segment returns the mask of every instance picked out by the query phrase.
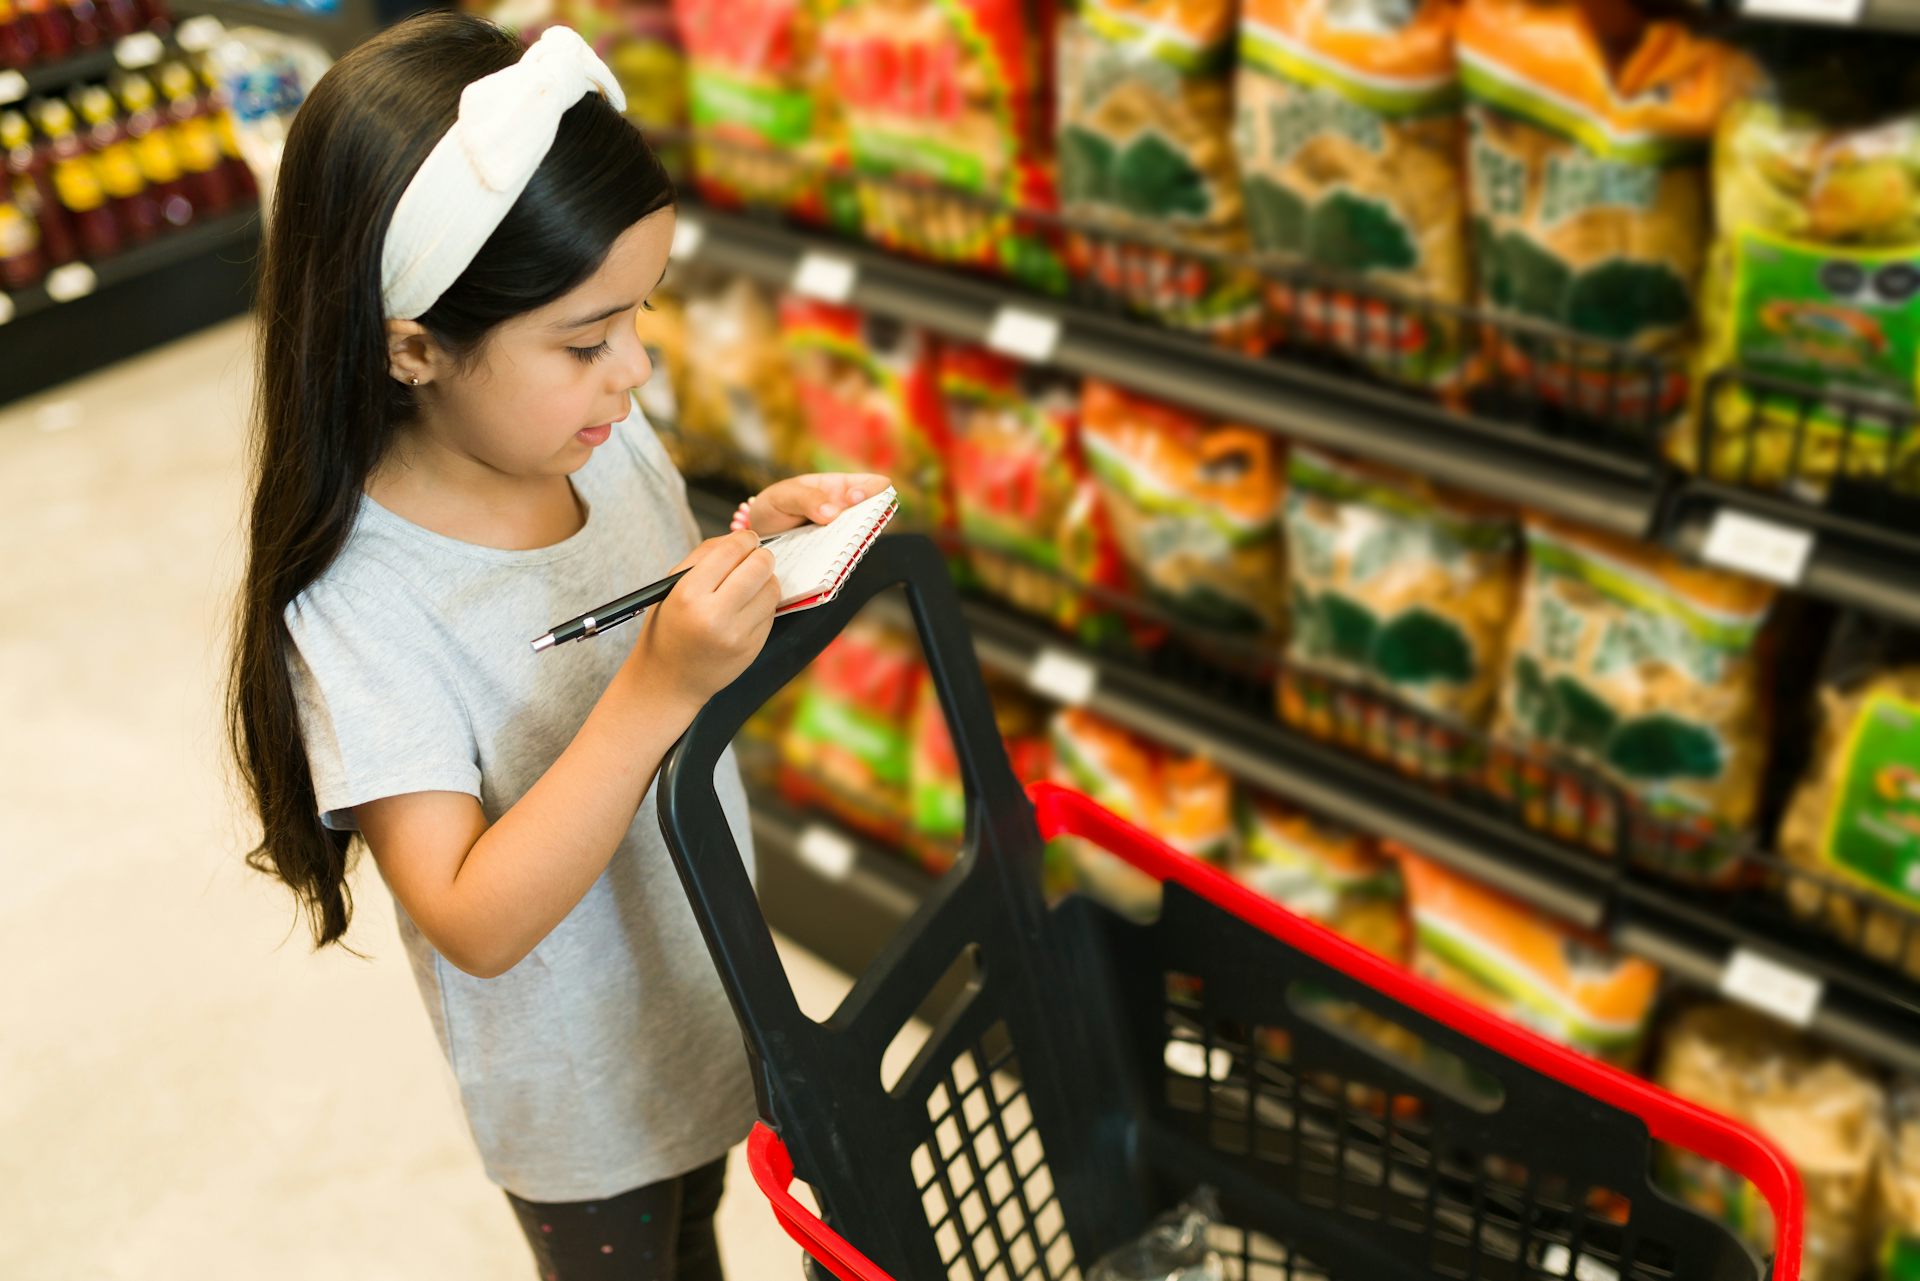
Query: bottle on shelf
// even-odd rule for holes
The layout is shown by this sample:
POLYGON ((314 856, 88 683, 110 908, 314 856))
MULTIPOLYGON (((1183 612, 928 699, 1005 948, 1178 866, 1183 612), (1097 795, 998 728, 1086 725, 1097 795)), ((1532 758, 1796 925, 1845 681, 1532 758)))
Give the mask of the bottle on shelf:
POLYGON ((132 143, 120 120, 115 98, 101 85, 87 85, 73 93, 72 106, 80 119, 103 186, 111 202, 125 239, 133 243, 144 242, 161 230, 163 223, 159 199, 149 188, 132 143))
POLYGON ((128 0, 138 19, 138 29, 151 31, 157 35, 165 36, 171 32, 174 22, 166 0, 128 0))
POLYGON ((72 34, 72 41, 75 49, 84 50, 95 48, 107 41, 109 36, 95 0, 55 0, 55 3, 63 4, 67 13, 67 23, 72 34))
POLYGON ((248 204, 258 199, 258 191, 254 174, 245 157, 238 138, 232 100, 226 89, 203 59, 196 69, 196 77, 204 110, 213 122, 221 149, 222 165, 238 201, 248 204))
POLYGON ((0 288, 21 289, 36 283, 45 273, 45 265, 40 249, 38 229, 34 223, 13 199, 10 188, 0 188, 0 288))
POLYGON ((0 111, 0 156, 4 161, 14 202, 31 218, 37 228, 42 258, 49 269, 76 260, 79 252, 69 212, 62 205, 52 179, 51 149, 37 144, 32 126, 23 112, 16 110, 0 111))
POLYGON ((157 86, 162 97, 180 165, 186 176, 195 208, 208 216, 224 213, 236 203, 237 195, 225 165, 215 123, 211 120, 199 96, 197 82, 192 72, 179 62, 167 62, 159 68, 157 86))
POLYGON ((116 39, 139 32, 145 28, 145 20, 135 0, 97 0, 103 24, 110 36, 116 39))
POLYGON ((38 57, 41 61, 54 62, 66 57, 73 51, 73 40, 68 14, 60 0, 17 0, 20 11, 31 33, 38 57))
POLYGON ((157 94, 151 82, 143 75, 136 72, 123 74, 115 83, 115 91, 125 115, 123 125, 141 171, 158 204, 163 223, 179 228, 191 222, 196 213, 171 133, 171 125, 159 109, 157 94))
POLYGON ((72 111, 65 101, 53 97, 34 103, 33 115, 50 153, 53 184, 61 207, 70 215, 82 256, 91 259, 107 258, 118 251, 123 240, 92 154, 77 129, 72 111))
POLYGON ((0 69, 23 70, 37 59, 38 47, 32 25, 16 0, 0 0, 0 69))

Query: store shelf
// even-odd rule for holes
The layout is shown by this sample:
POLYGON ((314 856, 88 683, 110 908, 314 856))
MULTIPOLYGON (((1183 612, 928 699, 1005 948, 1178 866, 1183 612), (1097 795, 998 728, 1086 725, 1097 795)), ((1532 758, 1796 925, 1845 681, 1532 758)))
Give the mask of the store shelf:
POLYGON ((257 209, 250 208, 166 234, 95 264, 72 264, 47 283, 0 297, 0 315, 9 316, 0 331, 9 358, 0 367, 0 402, 14 399, 130 356, 245 310, 250 304, 259 233, 257 209))
POLYGON ((1726 10, 1743 18, 1756 21, 1851 27, 1872 31, 1909 34, 1920 32, 1920 4, 1913 0, 1727 0, 1726 10))
POLYGON ((1058 325, 1058 342, 1047 342, 1046 362, 1080 374, 1100 377, 1205 413, 1266 428, 1291 438, 1389 462, 1455 486, 1539 508, 1634 538, 1650 532, 1659 503, 1660 470, 1656 465, 1489 418, 1450 413, 1421 398, 1303 363, 1243 356, 1198 338, 1031 295, 1010 283, 944 270, 770 220, 720 211, 688 201, 681 208, 680 257, 789 287, 807 261, 814 279, 848 284, 842 301, 967 341, 987 343, 999 318, 1011 312, 1038 319, 1040 331, 1058 325), (821 261, 847 264, 846 268, 816 269, 821 261))
POLYGON ((291 5, 239 0, 179 0, 177 7, 181 12, 214 16, 230 27, 252 26, 311 39, 336 59, 385 24, 384 16, 373 0, 340 0, 339 9, 323 14, 291 5))

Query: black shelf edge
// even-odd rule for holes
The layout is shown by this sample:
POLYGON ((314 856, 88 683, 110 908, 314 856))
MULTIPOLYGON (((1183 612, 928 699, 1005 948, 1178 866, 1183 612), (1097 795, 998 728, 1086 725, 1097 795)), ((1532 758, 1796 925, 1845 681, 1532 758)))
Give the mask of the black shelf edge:
MULTIPOLYGON (((179 230, 167 232, 104 260, 87 263, 95 278, 94 288, 74 302, 104 294, 188 260, 235 251, 251 255, 257 247, 259 210, 254 206, 179 230)), ((12 320, 0 332, 66 304, 49 296, 44 282, 9 294, 13 307, 12 320)))
POLYGON ((1659 507, 1660 478, 1654 466, 1561 442, 1493 419, 1456 416, 1420 399, 1309 366, 1233 353, 1190 335, 1126 321, 1030 293, 1016 285, 910 261, 873 247, 717 209, 688 200, 679 216, 703 228, 688 261, 731 269, 773 284, 788 286, 804 253, 828 253, 854 263, 857 275, 847 303, 963 340, 984 344, 1002 307, 1011 306, 1060 321, 1060 339, 1050 363, 1076 373, 1105 379, 1201 412, 1273 431, 1296 440, 1386 462, 1468 490, 1551 511, 1632 538, 1650 533, 1659 507))
POLYGON ((803 814, 749 779, 748 786, 757 869, 756 886, 762 910, 770 926, 844 972, 858 977, 897 931, 917 912, 935 883, 931 876, 899 855, 845 831, 830 820, 803 814), (809 825, 824 827, 851 845, 855 856, 844 875, 830 874, 805 859, 800 842, 809 825))
POLYGON ((1895 34, 1920 34, 1920 5, 1913 0, 1865 0, 1856 16, 1846 19, 1829 16, 1815 16, 1810 13, 1782 13, 1763 4, 1757 13, 1741 0, 1727 0, 1725 11, 1746 21, 1757 23, 1836 28, 1895 34))
POLYGON ((0 102, 0 106, 11 106, 66 89, 70 86, 100 79, 111 74, 118 66, 115 45, 106 45, 68 56, 54 63, 36 64, 18 71, 25 88, 17 97, 10 97, 0 102))
POLYGON ((321 45, 333 58, 341 56, 377 29, 379 24, 369 5, 352 0, 343 0, 340 8, 330 15, 305 11, 290 4, 272 4, 247 0, 181 0, 176 9, 179 16, 205 14, 216 18, 229 27, 252 26, 310 39, 321 45))

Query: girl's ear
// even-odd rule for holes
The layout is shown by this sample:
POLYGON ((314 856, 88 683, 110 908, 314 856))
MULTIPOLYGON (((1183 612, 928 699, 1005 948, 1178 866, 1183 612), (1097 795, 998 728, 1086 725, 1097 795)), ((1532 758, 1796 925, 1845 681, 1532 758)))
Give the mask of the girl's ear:
POLYGON ((442 373, 445 362, 438 346, 424 328, 416 320, 389 320, 385 322, 390 376, 402 383, 414 386, 428 385, 442 373))

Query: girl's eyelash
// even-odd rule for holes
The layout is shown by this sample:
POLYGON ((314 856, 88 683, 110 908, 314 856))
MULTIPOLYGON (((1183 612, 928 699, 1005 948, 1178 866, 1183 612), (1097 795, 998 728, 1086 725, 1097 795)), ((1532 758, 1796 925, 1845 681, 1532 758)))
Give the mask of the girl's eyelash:
POLYGON ((587 348, 567 347, 568 352, 582 363, 591 364, 606 354, 610 348, 608 343, 604 341, 594 346, 587 348))
POLYGON ((646 312, 654 312, 656 309, 650 300, 644 300, 641 304, 641 309, 646 312))

